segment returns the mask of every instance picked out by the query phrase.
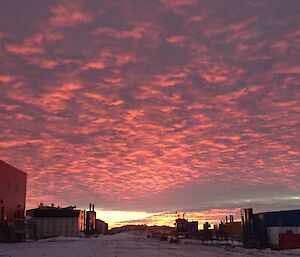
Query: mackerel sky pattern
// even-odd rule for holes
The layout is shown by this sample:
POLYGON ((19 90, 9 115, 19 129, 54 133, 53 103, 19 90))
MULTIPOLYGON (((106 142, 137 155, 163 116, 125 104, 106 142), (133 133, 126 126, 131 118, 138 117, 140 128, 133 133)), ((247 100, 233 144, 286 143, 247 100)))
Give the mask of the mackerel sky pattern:
POLYGON ((299 207, 300 185, 300 1, 258 0, 225 1, 221 0, 146 0, 116 1, 80 0, 64 1, 10 0, 0 2, 0 158, 28 173, 27 207, 33 207, 40 202, 86 207, 89 202, 95 203, 96 207, 111 210, 156 212, 182 210, 207 210, 215 208, 236 208, 251 206, 259 210, 292 208, 299 207))

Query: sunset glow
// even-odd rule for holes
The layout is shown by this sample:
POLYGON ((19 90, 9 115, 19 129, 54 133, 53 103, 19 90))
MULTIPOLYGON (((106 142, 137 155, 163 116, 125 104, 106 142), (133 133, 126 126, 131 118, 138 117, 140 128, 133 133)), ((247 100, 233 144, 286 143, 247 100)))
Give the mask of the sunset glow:
POLYGON ((112 1, 81 0, 67 1, 23 1, 10 0, 0 2, 0 159, 28 173, 27 208, 34 208, 41 202, 63 206, 75 205, 87 209, 90 202, 95 204, 99 217, 114 225, 146 223, 147 224, 173 225, 176 212, 185 213, 190 220, 218 222, 230 213, 238 219, 241 207, 253 207, 259 211, 300 207, 300 46, 299 1, 242 1, 168 0, 112 1))

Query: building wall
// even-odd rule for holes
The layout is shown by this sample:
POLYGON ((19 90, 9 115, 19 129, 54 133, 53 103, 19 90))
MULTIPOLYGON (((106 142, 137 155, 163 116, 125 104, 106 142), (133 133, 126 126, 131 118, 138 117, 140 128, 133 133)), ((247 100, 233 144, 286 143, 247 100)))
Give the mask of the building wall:
POLYGON ((268 235, 268 241, 270 245, 270 247, 277 249, 279 248, 279 235, 282 234, 286 234, 290 232, 291 232, 294 234, 300 234, 300 227, 292 226, 287 226, 289 227, 283 226, 285 227, 268 227, 267 231, 268 235))
POLYGON ((10 242, 23 241, 25 233, 24 228, 24 217, 26 194, 26 188, 27 174, 19 170, 0 160, 0 241, 6 242, 10 242))
POLYGON ((300 210, 291 210, 283 211, 267 212, 263 213, 253 214, 252 209, 245 209, 242 217, 243 229, 243 242, 244 246, 249 247, 253 247, 264 248, 269 247, 268 230, 269 227, 300 227, 300 210))
POLYGON ((78 225, 79 231, 84 231, 85 229, 85 212, 84 210, 80 210, 80 212, 78 220, 78 225))
POLYGON ((26 186, 27 174, 9 165, 2 161, 0 161, 0 222, 1 224, 1 219, 7 222, 13 222, 17 218, 24 219, 25 203, 26 195, 26 186))
POLYGON ((96 220, 96 232, 102 234, 106 234, 106 233, 108 230, 108 224, 101 220, 97 219, 96 220))
POLYGON ((188 221, 185 219, 178 218, 175 222, 176 222, 176 227, 177 233, 181 233, 184 234, 188 233, 188 221))
POLYGON ((193 222, 188 222, 188 234, 191 235, 197 235, 198 233, 198 222, 196 221, 191 221, 193 222))
POLYGON ((237 236, 235 235, 240 235, 242 231, 242 227, 241 222, 228 222, 230 223, 225 223, 224 232, 230 237, 237 236))
POLYGON ((293 249, 300 248, 300 234, 287 233, 285 234, 279 234, 279 250, 293 249))
POLYGON ((96 229, 96 212, 94 211, 87 211, 86 214, 86 229, 87 233, 88 231, 92 231, 96 229))
POLYGON ((268 247, 269 245, 268 240, 267 229, 268 227, 281 226, 291 226, 295 227, 300 226, 300 210, 288 210, 290 211, 286 211, 270 212, 254 214, 254 227, 256 234, 257 237, 260 243, 261 247, 268 247))
POLYGON ((64 236, 67 237, 75 237, 79 236, 80 229, 79 225, 78 227, 80 217, 34 217, 33 219, 34 225, 35 223, 36 229, 37 239, 40 239, 50 237, 64 236))

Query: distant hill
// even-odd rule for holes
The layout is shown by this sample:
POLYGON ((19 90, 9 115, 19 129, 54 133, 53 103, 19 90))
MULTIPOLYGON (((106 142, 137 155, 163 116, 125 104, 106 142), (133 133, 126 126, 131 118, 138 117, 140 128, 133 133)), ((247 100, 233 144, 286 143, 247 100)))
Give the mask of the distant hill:
POLYGON ((164 226, 159 226, 153 225, 155 226, 149 226, 145 224, 141 224, 139 225, 126 225, 119 227, 115 227, 109 230, 108 233, 109 234, 114 234, 131 231, 146 231, 157 232, 170 231, 174 231, 175 228, 174 227, 164 226))

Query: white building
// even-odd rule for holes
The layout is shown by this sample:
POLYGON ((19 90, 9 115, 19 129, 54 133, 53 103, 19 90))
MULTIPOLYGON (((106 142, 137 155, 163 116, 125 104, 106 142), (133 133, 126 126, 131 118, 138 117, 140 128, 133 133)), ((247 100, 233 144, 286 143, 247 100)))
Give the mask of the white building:
POLYGON ((25 213, 32 218, 32 231, 33 238, 40 239, 44 238, 61 236, 70 237, 75 237, 79 236, 81 231, 84 231, 85 227, 85 211, 81 210, 77 210, 76 207, 69 207, 63 208, 51 206, 46 206, 40 205, 38 208, 29 210, 25 213))

